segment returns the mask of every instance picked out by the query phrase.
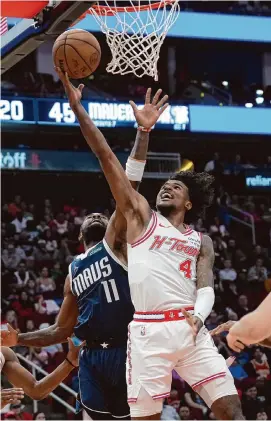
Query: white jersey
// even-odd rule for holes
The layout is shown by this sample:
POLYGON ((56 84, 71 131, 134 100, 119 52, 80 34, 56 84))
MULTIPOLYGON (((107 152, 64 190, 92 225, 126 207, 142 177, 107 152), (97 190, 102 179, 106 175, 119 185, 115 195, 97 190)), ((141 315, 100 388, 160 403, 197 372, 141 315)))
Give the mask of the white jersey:
POLYGON ((183 234, 178 230, 164 217, 160 214, 153 211, 151 220, 146 231, 142 237, 133 244, 128 244, 128 272, 131 296, 136 311, 141 312, 164 311, 172 309, 179 309, 185 306, 194 306, 196 299, 196 269, 197 261, 201 246, 201 234, 188 227, 183 234))

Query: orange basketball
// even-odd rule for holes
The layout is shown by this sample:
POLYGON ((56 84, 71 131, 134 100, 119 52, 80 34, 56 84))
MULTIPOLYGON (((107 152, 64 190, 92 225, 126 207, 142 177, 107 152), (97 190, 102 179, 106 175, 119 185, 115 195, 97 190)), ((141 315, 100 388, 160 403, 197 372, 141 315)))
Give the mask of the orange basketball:
POLYGON ((52 52, 55 66, 60 68, 64 71, 68 73, 69 77, 73 79, 79 79, 87 77, 93 73, 99 65, 101 57, 101 49, 98 41, 92 34, 84 30, 78 29, 72 29, 61 34, 55 41, 52 52))

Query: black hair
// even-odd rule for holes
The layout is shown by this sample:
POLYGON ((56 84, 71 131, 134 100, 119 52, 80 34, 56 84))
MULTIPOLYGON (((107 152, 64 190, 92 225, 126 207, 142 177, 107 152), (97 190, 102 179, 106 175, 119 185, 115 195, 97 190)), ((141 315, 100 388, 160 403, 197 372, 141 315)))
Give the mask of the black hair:
POLYGON ((205 214, 206 210, 212 203, 214 196, 214 189, 213 185, 214 181, 214 177, 209 174, 205 172, 199 173, 192 171, 181 171, 175 174, 169 179, 180 181, 185 184, 188 189, 189 198, 192 204, 192 208, 186 213, 185 218, 185 222, 195 222, 199 218, 205 218, 205 214))

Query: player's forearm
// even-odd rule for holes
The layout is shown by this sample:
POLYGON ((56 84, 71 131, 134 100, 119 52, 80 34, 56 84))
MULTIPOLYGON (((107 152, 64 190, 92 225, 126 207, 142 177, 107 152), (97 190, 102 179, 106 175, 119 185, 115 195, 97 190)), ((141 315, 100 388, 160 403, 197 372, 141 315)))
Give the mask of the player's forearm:
POLYGON ((69 362, 65 360, 51 373, 47 375, 41 380, 35 383, 33 389, 29 393, 32 398, 36 400, 41 400, 48 396, 52 392, 70 373, 74 368, 69 362))
POLYGON ((145 161, 147 157, 148 148, 149 144, 149 132, 145 132, 138 130, 133 148, 130 154, 130 157, 136 159, 136 160, 145 161))
MULTIPOLYGON (((138 130, 137 133, 134 145, 129 157, 133 159, 138 161, 145 162, 147 158, 147 155, 149 143, 149 133, 138 130)), ((135 190, 138 190, 140 183, 140 181, 136 181, 130 180, 130 182, 132 186, 135 190)), ((128 160, 126 165, 130 164, 129 163, 129 158, 128 160)), ((142 168, 142 172, 144 171, 142 168)), ((140 176, 138 179, 139 180, 140 176)))
POLYGON ((38 347, 43 347, 58 344, 66 341, 69 334, 65 329, 60 329, 57 325, 53 325, 48 328, 39 330, 33 332, 25 333, 18 334, 18 344, 21 345, 31 347, 31 346, 38 347))
POLYGON ((101 132, 95 125, 84 108, 80 102, 74 106, 72 108, 79 122, 82 133, 89 146, 98 158, 100 160, 106 159, 108 153, 112 152, 106 140, 101 132))

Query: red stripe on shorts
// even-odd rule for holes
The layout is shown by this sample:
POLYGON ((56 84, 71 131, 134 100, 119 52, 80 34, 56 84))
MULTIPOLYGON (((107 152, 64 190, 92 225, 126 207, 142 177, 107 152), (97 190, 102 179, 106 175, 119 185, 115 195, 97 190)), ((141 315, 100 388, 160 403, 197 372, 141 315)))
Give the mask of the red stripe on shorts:
POLYGON ((226 372, 220 372, 222 373, 218 373, 208 377, 192 385, 191 387, 194 389, 204 384, 213 380, 221 377, 225 377, 226 376, 226 372))

